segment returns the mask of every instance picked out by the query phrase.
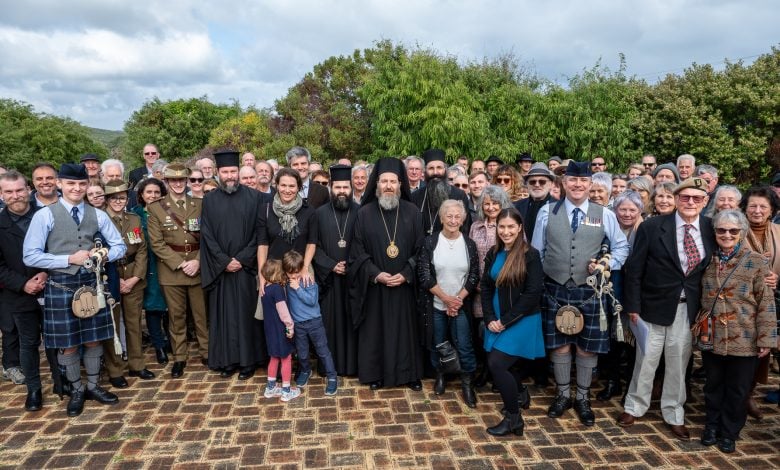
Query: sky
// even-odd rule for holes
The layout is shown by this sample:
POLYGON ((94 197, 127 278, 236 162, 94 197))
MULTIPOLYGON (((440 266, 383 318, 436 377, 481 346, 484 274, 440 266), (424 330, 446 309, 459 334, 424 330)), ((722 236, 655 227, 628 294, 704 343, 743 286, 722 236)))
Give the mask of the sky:
POLYGON ((133 112, 154 96, 164 100, 207 96, 213 103, 237 100, 244 106, 270 107, 317 64, 332 56, 347 55, 386 39, 410 47, 430 48, 468 62, 513 53, 525 67, 558 84, 598 62, 617 70, 620 52, 626 56, 628 74, 653 82, 669 73, 680 73, 694 62, 722 68, 724 59, 748 63, 780 44, 776 23, 780 10, 777 0, 656 0, 650 1, 582 0, 473 0, 295 1, 223 0, 216 2, 181 0, 149 1, 101 0, 0 0, 0 98, 24 101, 39 111, 69 117, 91 127, 120 130, 133 112))

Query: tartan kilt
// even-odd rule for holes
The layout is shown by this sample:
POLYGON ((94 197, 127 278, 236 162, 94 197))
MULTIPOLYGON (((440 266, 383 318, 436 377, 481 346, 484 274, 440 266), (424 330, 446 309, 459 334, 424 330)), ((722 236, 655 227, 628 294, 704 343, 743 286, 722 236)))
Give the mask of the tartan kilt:
MULTIPOLYGON (((609 352, 610 336, 610 330, 600 331, 599 310, 598 300, 594 295, 594 290, 588 285, 568 287, 547 279, 545 283, 545 291, 542 301, 542 308, 544 316, 543 329, 546 349, 556 349, 569 344, 575 344, 581 349, 587 352, 601 354, 609 352), (572 305, 576 307, 584 314, 584 328, 578 335, 567 335, 558 331, 555 324, 555 319, 558 309, 565 305, 572 305)), ((602 302, 606 303, 606 298, 602 298, 602 302)))
MULTIPOLYGON (((73 314, 71 304, 74 293, 54 286, 48 281, 44 293, 44 301, 43 332, 45 348, 72 348, 86 343, 102 341, 113 338, 114 332, 108 306, 89 319, 80 319, 73 314)), ((75 274, 71 275, 53 271, 49 271, 49 280, 65 286, 74 291, 85 285, 96 286, 96 276, 82 268, 75 274)))

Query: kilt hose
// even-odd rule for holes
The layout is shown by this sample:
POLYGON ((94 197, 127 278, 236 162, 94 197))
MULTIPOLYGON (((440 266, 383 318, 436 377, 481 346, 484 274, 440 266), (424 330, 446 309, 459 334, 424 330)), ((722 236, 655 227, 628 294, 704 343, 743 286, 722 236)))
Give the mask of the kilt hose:
MULTIPOLYGON (((561 285, 548 278, 545 282, 545 291, 542 301, 542 309, 544 316, 543 324, 545 347, 549 349, 556 349, 569 344, 576 344, 581 350, 592 353, 602 354, 609 352, 610 336, 610 330, 600 331, 599 310, 599 300, 595 295, 594 289, 586 285, 577 286, 571 280, 565 285, 561 285), (578 335, 567 335, 560 332, 556 327, 555 320, 558 309, 565 305, 571 305, 579 309, 584 318, 584 327, 578 335)), ((606 298, 602 298, 602 302, 606 302, 606 298)))

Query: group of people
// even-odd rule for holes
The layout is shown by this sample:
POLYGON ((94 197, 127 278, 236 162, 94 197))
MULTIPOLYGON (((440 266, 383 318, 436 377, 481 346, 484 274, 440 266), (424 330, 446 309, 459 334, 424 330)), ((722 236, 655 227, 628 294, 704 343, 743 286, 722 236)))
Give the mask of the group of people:
POLYGON ((119 399, 99 384, 102 361, 113 387, 129 387, 124 374, 144 380, 156 377, 146 366, 142 339, 144 322, 159 363, 166 364, 172 354, 171 379, 183 376, 188 360, 188 330, 193 332, 202 363, 225 378, 250 379, 259 367, 268 368, 264 396, 289 401, 300 395, 312 374, 312 343, 328 397, 338 392, 338 376, 354 376, 372 389, 403 385, 419 392, 424 376, 433 377, 433 393, 444 394, 449 380, 458 375, 464 404, 477 407, 477 389, 490 381, 503 400, 502 421, 486 430, 492 435, 523 434, 522 410, 530 406, 529 376, 543 385, 551 371, 557 391, 547 415, 559 419, 572 407, 583 426, 596 423, 590 400, 594 371, 599 370, 607 380, 597 399, 608 400, 626 390, 618 425, 629 427, 648 411, 655 388, 660 387, 662 416, 674 437, 690 439, 683 415, 692 375, 692 324, 710 318, 710 342, 702 348, 706 420, 701 442, 731 453, 749 411, 760 413, 751 397, 757 381, 766 383, 771 349, 777 349, 776 296, 780 261, 777 254, 780 177, 742 193, 736 187, 719 185, 717 170, 683 154, 675 164, 659 164, 648 154, 626 174, 608 174, 604 157, 580 162, 553 157, 544 164, 523 153, 512 166, 493 155, 485 161, 460 158, 450 167, 444 151, 430 148, 419 157, 381 158, 373 164, 342 159, 323 171, 303 146, 290 149, 283 168, 228 149, 195 160, 193 165, 162 162, 156 145, 144 146, 145 166, 131 172, 126 183, 122 162, 84 155, 79 164, 36 165, 29 190, 27 177, 11 169, 0 177, 0 189, 5 206, 0 215, 0 297, 9 307, 3 315, 4 363, 15 347, 28 390, 26 410, 42 408, 38 350, 42 335, 57 394, 69 394, 68 416, 81 414, 86 398, 110 405, 119 399), (633 371, 621 372, 624 361, 633 361, 633 371))

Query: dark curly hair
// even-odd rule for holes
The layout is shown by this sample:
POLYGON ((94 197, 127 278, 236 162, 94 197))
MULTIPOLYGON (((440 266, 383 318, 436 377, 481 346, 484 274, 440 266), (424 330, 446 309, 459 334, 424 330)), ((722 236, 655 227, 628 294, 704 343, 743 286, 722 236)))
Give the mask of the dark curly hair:
POLYGON ((750 197, 760 197, 765 198, 769 201, 771 209, 770 220, 780 209, 780 199, 772 189, 768 186, 753 186, 743 193, 739 207, 742 212, 746 213, 747 204, 750 197))
POLYGON ((137 184, 136 189, 138 202, 141 206, 146 207, 146 203, 143 199, 143 193, 145 189, 148 185, 157 185, 160 189, 161 193, 161 197, 167 196, 167 189, 165 185, 162 181, 158 179, 153 177, 149 177, 144 179, 137 184))

